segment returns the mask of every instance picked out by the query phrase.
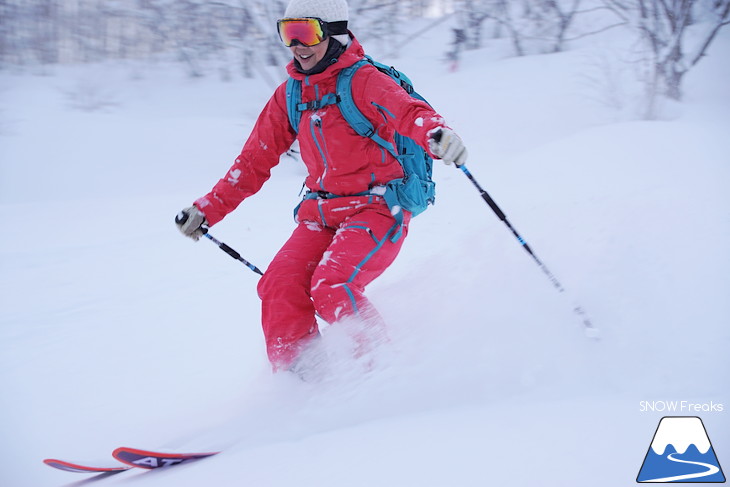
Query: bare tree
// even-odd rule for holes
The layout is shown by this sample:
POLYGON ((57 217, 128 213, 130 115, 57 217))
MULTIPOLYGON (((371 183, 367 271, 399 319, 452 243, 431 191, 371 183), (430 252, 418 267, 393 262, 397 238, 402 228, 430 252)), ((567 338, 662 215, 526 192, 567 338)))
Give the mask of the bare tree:
POLYGON ((564 4, 555 0, 545 0, 543 4, 547 12, 557 21, 554 27, 553 42, 552 52, 559 52, 563 50, 564 45, 568 31, 579 12, 579 8, 581 4, 581 0, 573 0, 564 4))
POLYGON ((605 0, 607 6, 630 25, 638 34, 649 56, 647 60, 650 72, 646 81, 647 93, 647 117, 652 118, 655 114, 657 96, 662 95, 675 100, 680 100, 682 96, 682 82, 686 73, 705 56, 709 47, 721 28, 730 23, 730 0, 605 0))
POLYGON ((457 0, 457 6, 459 11, 460 27, 467 34, 466 49, 474 49, 482 47, 483 35, 483 25, 487 22, 493 23, 495 37, 501 37, 504 33, 509 37, 516 55, 520 56, 532 53, 557 52, 564 50, 567 41, 588 34, 592 32, 575 32, 571 38, 568 33, 574 27, 579 16, 595 9, 583 9, 584 0, 457 0))

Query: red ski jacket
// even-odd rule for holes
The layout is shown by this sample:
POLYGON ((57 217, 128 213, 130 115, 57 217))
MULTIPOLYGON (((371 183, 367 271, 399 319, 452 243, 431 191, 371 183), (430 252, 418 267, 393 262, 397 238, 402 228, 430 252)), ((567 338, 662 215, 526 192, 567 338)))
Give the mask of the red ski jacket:
MULTIPOLYGON (((285 81, 276 90, 264 108, 241 152, 228 172, 213 188, 209 194, 195 201, 195 205, 204 213, 210 226, 221 220, 245 199, 258 191, 269 177, 271 168, 278 164, 281 156, 298 137, 302 158, 309 172, 304 185, 310 190, 327 192, 338 195, 354 195, 403 176, 402 168, 395 158, 373 141, 357 134, 344 119, 336 105, 328 105, 315 111, 309 110, 302 113, 298 134, 291 128, 287 111, 285 81)), ((395 130, 411 138, 428 150, 428 133, 435 128, 445 126, 444 119, 426 103, 413 98, 387 76, 368 64, 357 71, 352 81, 352 96, 359 109, 371 121, 381 137, 392 142, 395 130)), ((306 103, 336 91, 337 74, 344 68, 352 65, 364 57, 364 49, 353 36, 351 44, 338 60, 321 73, 306 76, 296 70, 292 61, 286 68, 291 77, 302 81, 302 102, 306 103)))

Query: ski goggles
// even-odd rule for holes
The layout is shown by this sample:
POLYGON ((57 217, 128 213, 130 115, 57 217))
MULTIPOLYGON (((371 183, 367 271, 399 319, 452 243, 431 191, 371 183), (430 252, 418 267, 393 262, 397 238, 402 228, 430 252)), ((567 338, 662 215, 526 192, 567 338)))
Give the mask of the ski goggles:
POLYGON ((303 18, 286 18, 278 20, 277 25, 277 29, 280 37, 285 46, 290 47, 296 43, 309 47, 316 45, 327 39, 330 35, 347 34, 347 21, 331 22, 325 22, 318 18, 314 17, 305 17, 303 18))

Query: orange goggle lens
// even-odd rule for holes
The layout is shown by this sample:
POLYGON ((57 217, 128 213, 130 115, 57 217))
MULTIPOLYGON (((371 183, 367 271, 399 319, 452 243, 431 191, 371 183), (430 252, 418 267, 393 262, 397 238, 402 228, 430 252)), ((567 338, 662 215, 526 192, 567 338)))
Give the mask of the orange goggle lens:
POLYGON ((326 35, 323 23, 320 19, 314 18, 291 18, 279 20, 277 24, 280 37, 284 44, 289 48, 296 41, 305 46, 313 46, 320 43, 326 39, 326 35))

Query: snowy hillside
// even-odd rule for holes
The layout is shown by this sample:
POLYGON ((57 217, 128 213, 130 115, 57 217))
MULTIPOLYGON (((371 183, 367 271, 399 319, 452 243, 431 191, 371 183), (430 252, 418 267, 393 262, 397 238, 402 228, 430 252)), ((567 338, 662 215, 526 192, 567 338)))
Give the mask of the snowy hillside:
MULTIPOLYGON (((701 415, 721 465, 730 467, 730 195, 730 92, 730 37, 726 31, 686 81, 686 102, 665 108, 665 120, 633 122, 626 109, 598 102, 617 92, 585 80, 599 58, 612 51, 589 44, 566 53, 508 59, 498 46, 469 54, 460 71, 451 73, 440 60, 437 39, 412 41, 399 59, 386 59, 402 69, 467 142, 471 156, 468 167, 569 292, 560 296, 459 170, 437 166, 438 204, 415 220, 399 259, 368 291, 390 326, 391 344, 378 352, 376 369, 366 376, 342 359, 332 380, 314 385, 269 373, 261 335, 257 276, 206 241, 194 243, 180 236, 172 221, 177 211, 208 191, 230 165, 273 88, 260 81, 185 79, 178 68, 114 65, 57 68, 52 75, 0 73, 0 208, 6 232, 0 247, 0 485, 10 487, 80 486, 87 477, 49 469, 41 459, 105 460, 116 446, 189 450, 226 449, 213 458, 161 471, 131 471, 99 479, 96 485, 173 486, 609 486, 632 485, 662 415, 701 415), (571 298, 583 305, 601 331, 601 341, 588 341, 571 311, 571 298), (641 401, 685 401, 700 410, 642 411, 641 401), (711 402, 724 410, 703 411, 711 402), (85 112, 78 105, 102 107, 85 112)), ((285 157, 263 190, 211 230, 263 270, 294 227, 291 216, 304 175, 301 163, 285 157)), ((335 327, 324 338, 334 350, 342 337, 335 327)))

